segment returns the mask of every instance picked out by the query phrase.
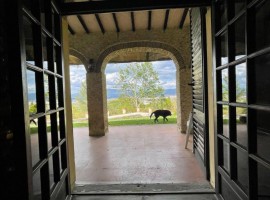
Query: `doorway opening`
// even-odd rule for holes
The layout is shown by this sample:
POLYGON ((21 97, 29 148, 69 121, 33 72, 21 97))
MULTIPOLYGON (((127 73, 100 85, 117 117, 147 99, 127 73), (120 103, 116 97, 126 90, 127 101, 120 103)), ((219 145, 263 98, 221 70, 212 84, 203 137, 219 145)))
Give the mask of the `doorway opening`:
MULTIPOLYGON (((204 175, 197 164, 191 149, 185 151, 183 143, 185 136, 180 134, 179 131, 185 132, 188 116, 192 108, 191 90, 189 85, 191 77, 190 60, 189 26, 187 26, 180 30, 161 32, 155 30, 147 32, 143 30, 133 33, 127 31, 116 35, 109 32, 105 34, 82 34, 77 37, 70 36, 72 47, 76 48, 82 52, 87 57, 85 66, 87 73, 88 113, 90 127, 74 130, 74 135, 78 135, 82 138, 75 142, 75 147, 77 174, 76 184, 74 192, 96 192, 105 188, 112 188, 116 189, 119 185, 126 186, 144 185, 163 184, 168 185, 183 184, 187 186, 187 184, 203 185, 204 189, 210 189, 210 185, 205 179, 204 175), (126 55, 131 52, 138 55, 142 52, 147 52, 146 49, 151 49, 153 53, 163 53, 166 57, 172 59, 176 66, 176 90, 177 109, 177 125, 155 125, 141 130, 139 126, 128 127, 118 129, 118 127, 110 127, 108 132, 108 119, 113 113, 107 104, 105 69, 107 65, 114 57, 126 55), (166 39, 166 34, 171 37, 175 38, 179 44, 175 45, 166 39), (93 130, 91 126, 96 126, 95 128, 99 129, 96 134, 91 135, 97 137, 88 137, 93 130), (157 139, 150 134, 159 132, 157 139), (107 36, 109 41, 106 43, 98 41, 104 41, 107 36), (90 41, 88 45, 79 41, 90 41), (168 133, 173 133, 167 137, 163 137, 168 133), (77 160, 81 160, 81 164, 77 165, 77 160), (138 139, 137 144, 133 144, 134 140, 138 139), (185 161, 189 160, 191 161, 188 165, 185 161), (148 40, 154 36, 155 40, 148 40), (130 165, 132 170, 127 170, 130 165), (166 172, 160 172, 164 168, 166 172), (167 174, 166 178, 161 176, 167 174), (81 150, 77 149, 78 146, 81 150)), ((121 108, 122 115, 127 113, 127 108, 121 108)), ((118 20, 124 19, 120 12, 118 20)), ((70 17, 70 23, 74 22, 75 18, 70 17)), ((135 113, 141 111, 136 106, 135 113)), ((140 16, 141 12, 135 13, 135 16, 140 16)), ((77 29, 76 25, 70 28, 77 29)), ((99 14, 105 17, 105 14, 99 14)), ((144 103, 147 104, 147 98, 144 103)), ((160 189, 159 185, 156 189, 160 189)), ((187 187, 191 189, 195 187, 187 187)))

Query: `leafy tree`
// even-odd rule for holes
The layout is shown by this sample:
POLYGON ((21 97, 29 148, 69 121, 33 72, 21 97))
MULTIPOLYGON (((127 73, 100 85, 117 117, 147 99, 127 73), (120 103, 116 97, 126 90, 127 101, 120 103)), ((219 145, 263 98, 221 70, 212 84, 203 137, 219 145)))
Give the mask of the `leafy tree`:
POLYGON ((29 104, 29 112, 30 114, 34 114, 37 113, 37 107, 36 103, 32 102, 29 104))
POLYGON ((152 63, 148 62, 142 63, 131 63, 125 68, 120 70, 117 78, 116 79, 116 87, 120 88, 121 92, 121 97, 124 98, 129 99, 133 105, 137 110, 141 106, 146 98, 155 98, 164 95, 164 89, 160 85, 158 74, 156 71, 154 71, 152 63))

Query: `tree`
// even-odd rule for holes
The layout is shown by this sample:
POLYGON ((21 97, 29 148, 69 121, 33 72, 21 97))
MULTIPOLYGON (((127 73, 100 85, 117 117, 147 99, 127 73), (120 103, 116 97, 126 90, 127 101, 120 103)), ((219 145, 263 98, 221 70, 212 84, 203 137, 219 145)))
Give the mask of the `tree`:
POLYGON ((79 93, 76 97, 76 101, 72 103, 73 118, 80 118, 85 117, 85 115, 87 112, 87 93, 86 80, 82 81, 81 86, 79 92, 79 93))
POLYGON ((138 109, 143 102, 144 99, 149 98, 155 98, 164 95, 164 90, 160 85, 158 74, 156 71, 154 71, 152 63, 148 62, 144 62, 146 63, 131 63, 125 68, 120 70, 118 75, 116 79, 116 87, 120 89, 121 91, 121 97, 130 99, 132 103, 137 109, 138 109))

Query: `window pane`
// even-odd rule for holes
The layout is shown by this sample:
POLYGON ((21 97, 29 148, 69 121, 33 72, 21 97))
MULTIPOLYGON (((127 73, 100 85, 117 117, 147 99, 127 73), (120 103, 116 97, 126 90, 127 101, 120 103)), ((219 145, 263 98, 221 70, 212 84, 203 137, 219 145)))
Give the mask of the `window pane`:
POLYGON ((227 50, 228 41, 227 32, 224 33, 224 34, 220 36, 220 49, 221 47, 220 52, 221 59, 220 62, 221 60, 221 65, 224 65, 228 63, 229 62, 228 57, 228 48, 227 50))
POLYGON ((34 58, 34 45, 33 40, 34 42, 33 35, 33 27, 31 22, 25 17, 23 19, 23 23, 24 29, 23 27, 24 32, 25 42, 26 58, 26 62, 30 63, 31 64, 35 65, 34 58))
POLYGON ((45 106, 47 112, 50 108, 49 97, 49 82, 48 75, 44 75, 44 83, 45 97, 45 106))
POLYGON ((245 147, 247 147, 247 110, 248 109, 244 108, 237 107, 236 110, 236 142, 241 145, 245 147))
POLYGON ((228 88, 229 90, 228 86, 229 88, 228 81, 228 69, 224 69, 223 71, 222 69, 222 101, 228 101, 229 99, 229 92, 228 88))
POLYGON ((257 6, 254 13, 255 15, 255 27, 252 28, 257 31, 254 32, 254 34, 256 34, 256 49, 254 50, 259 50, 270 46, 270 11, 269 13, 270 7, 270 1, 267 0, 257 6))
POLYGON ((269 200, 270 198, 270 170, 265 167, 262 165, 258 164, 258 199, 261 200, 269 200))
POLYGON ((237 150, 237 174, 236 181, 244 191, 246 194, 248 191, 248 185, 249 181, 248 174, 248 158, 247 153, 245 153, 241 151, 237 150))
POLYGON ((224 105, 221 107, 223 107, 222 111, 223 115, 222 118, 223 116, 222 120, 223 118, 223 132, 222 130, 223 135, 229 138, 229 106, 224 105))
POLYGON ((246 101, 246 91, 247 93, 246 86, 247 77, 246 74, 247 74, 246 69, 246 63, 241 63, 243 64, 236 65, 235 68, 236 86, 236 102, 243 103, 247 102, 246 101))
POLYGON ((33 199, 35 200, 39 200, 43 199, 41 197, 41 180, 40 171, 38 171, 33 177, 33 199))
POLYGON ((252 88, 254 96, 254 100, 253 100, 255 104, 265 104, 269 105, 270 103, 270 80, 269 76, 270 72, 270 54, 266 54, 255 58, 253 61, 254 61, 254 66, 252 66, 251 76, 254 76, 254 82, 251 84, 253 88, 252 88))
POLYGON ((256 111, 256 119, 257 125, 256 123, 257 141, 257 154, 264 159, 270 161, 270 149, 269 151, 270 143, 270 125, 269 121, 270 117, 270 113, 266 111, 256 111))
POLYGON ((245 16, 244 14, 241 18, 236 21, 234 25, 235 35, 235 42, 234 46, 235 50, 235 60, 236 60, 245 56, 246 55, 245 48, 245 16))
POLYGON ((230 161, 229 159, 230 157, 229 154, 230 156, 229 151, 230 153, 229 146, 230 146, 227 142, 223 141, 223 166, 226 171, 230 173, 230 161))
POLYGON ((31 117, 32 115, 37 113, 37 109, 36 94, 36 83, 35 72, 30 70, 27 70, 27 83, 28 93, 28 97, 29 113, 31 117))

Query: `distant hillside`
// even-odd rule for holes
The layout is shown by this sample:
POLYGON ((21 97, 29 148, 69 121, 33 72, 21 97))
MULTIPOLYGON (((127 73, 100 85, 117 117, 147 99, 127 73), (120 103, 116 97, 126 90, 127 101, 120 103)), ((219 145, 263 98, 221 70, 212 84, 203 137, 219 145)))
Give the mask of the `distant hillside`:
MULTIPOLYGON (((118 98, 120 94, 120 90, 114 89, 107 89, 107 99, 111 99, 118 98)), ((165 96, 176 96, 176 90, 174 89, 166 89, 165 92, 165 96)))
MULTIPOLYGON (((116 89, 107 89, 107 99, 111 99, 118 98, 120 94, 120 91, 116 89)), ((174 89, 165 89, 165 96, 176 96, 176 90, 174 89)), ((35 101, 35 94, 33 93, 31 93, 28 95, 29 99, 30 102, 35 101)), ((77 93, 72 93, 72 101, 74 101, 75 100, 77 95, 79 94, 77 93)))

